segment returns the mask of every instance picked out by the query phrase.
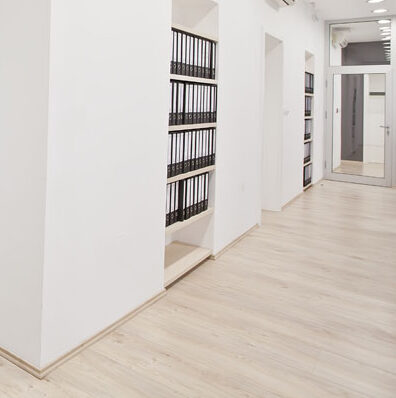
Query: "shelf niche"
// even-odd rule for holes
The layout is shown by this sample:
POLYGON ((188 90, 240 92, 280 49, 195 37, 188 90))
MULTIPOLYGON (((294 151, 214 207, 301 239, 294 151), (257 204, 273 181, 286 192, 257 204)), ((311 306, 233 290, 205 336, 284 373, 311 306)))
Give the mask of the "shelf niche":
MULTIPOLYGON (((305 116, 305 130, 303 133, 302 145, 304 153, 303 157, 303 190, 306 190, 312 186, 313 174, 313 161, 314 137, 315 133, 314 126, 315 92, 316 88, 313 81, 312 89, 313 93, 307 90, 307 77, 305 80, 305 88, 304 92, 305 98, 309 97, 311 104, 311 116, 305 116), (304 161, 307 156, 305 149, 307 144, 309 144, 310 152, 309 157, 309 161, 304 161), (306 140, 307 130, 308 125, 310 130, 310 138, 306 140), (311 173, 308 179, 307 177, 307 173, 311 173)), ((313 75, 312 77, 314 80, 315 72, 315 58, 313 54, 307 51, 305 53, 305 77, 307 73, 313 75)))
MULTIPOLYGON (((205 169, 199 170, 187 174, 199 174, 200 171, 209 173, 209 209, 183 222, 173 224, 165 229, 165 253, 164 276, 164 286, 168 287, 211 256, 213 251, 214 207, 215 202, 216 166, 211 166, 205 169)), ((172 27, 190 33, 218 42, 218 4, 210 0, 173 0, 172 19, 172 27)), ((168 131, 180 131, 192 129, 203 129, 217 127, 216 123, 209 124, 199 124, 180 126, 170 126, 168 131)), ((188 81, 195 81, 199 83, 205 83, 218 84, 215 80, 202 79, 185 76, 177 75, 175 80, 188 81)), ((167 181, 183 179, 189 175, 173 177, 167 181)), ((170 75, 170 79, 175 78, 174 74, 170 75)), ((218 72, 218 62, 216 62, 217 67, 216 76, 218 72)), ((216 153, 218 148, 216 144, 216 153)))

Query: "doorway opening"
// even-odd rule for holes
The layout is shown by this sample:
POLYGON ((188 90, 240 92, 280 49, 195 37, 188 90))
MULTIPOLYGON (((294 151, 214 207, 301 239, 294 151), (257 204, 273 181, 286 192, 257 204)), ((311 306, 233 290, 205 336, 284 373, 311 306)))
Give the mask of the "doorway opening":
POLYGON ((329 38, 328 42, 329 54, 328 95, 328 128, 330 132, 326 159, 327 179, 373 185, 391 186, 392 151, 391 140, 393 111, 392 100, 391 56, 392 52, 392 19, 377 20, 373 19, 368 21, 359 21, 336 23, 329 23, 329 38))
POLYGON ((269 34, 265 34, 265 51, 264 94, 264 127, 262 177, 262 209, 276 211, 280 211, 282 206, 282 156, 283 134, 283 65, 284 61, 283 48, 283 42, 269 34))

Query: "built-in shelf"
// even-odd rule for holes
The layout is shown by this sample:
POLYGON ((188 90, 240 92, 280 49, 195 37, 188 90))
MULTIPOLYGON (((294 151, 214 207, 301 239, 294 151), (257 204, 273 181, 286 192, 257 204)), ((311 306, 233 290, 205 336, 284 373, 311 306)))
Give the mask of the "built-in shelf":
POLYGON ((211 250, 178 242, 174 242, 165 247, 165 287, 167 287, 176 281, 189 271, 210 257, 211 253, 211 250))
POLYGON ((172 28, 197 36, 210 40, 217 43, 218 42, 218 38, 212 35, 209 35, 198 30, 188 27, 176 24, 172 24, 172 28))
POLYGON ((168 235, 183 229, 193 224, 198 221, 211 215, 215 212, 213 208, 209 208, 209 209, 195 216, 194 216, 187 220, 180 222, 178 222, 169 226, 165 229, 167 235, 168 235))
POLYGON ((314 60, 314 55, 306 51, 305 56, 306 67, 305 78, 305 106, 304 113, 305 119, 304 141, 303 175, 303 190, 305 191, 312 186, 313 170, 313 154, 312 150, 314 135, 313 127, 314 109, 312 109, 312 105, 314 105, 314 74, 312 73, 315 65, 314 60), (309 135, 307 134, 307 127, 310 134, 309 135), (307 135, 309 136, 309 140, 305 138, 307 135), (307 117, 307 113, 311 115, 307 117), (308 148, 309 153, 306 152, 308 148))
MULTIPOLYGON (((187 273, 211 256, 213 250, 202 246, 211 247, 214 209, 210 207, 208 209, 186 220, 177 222, 165 228, 166 239, 164 273, 164 284, 167 288, 187 273)), ((203 87, 207 85, 213 86, 215 90, 208 90, 206 105, 211 105, 211 112, 217 112, 217 80, 208 78, 174 74, 174 72, 189 72, 184 70, 175 69, 176 65, 179 69, 180 57, 184 60, 183 54, 187 48, 183 43, 189 40, 193 43, 197 42, 187 36, 193 36, 203 39, 199 41, 201 47, 205 54, 206 65, 194 65, 200 67, 205 76, 217 76, 217 38, 196 29, 172 23, 172 28, 180 32, 182 36, 173 34, 173 48, 170 79, 172 88, 176 85, 194 84, 203 87)), ((202 168, 167 178, 167 215, 172 214, 174 208, 177 215, 185 214, 186 206, 196 209, 197 201, 202 205, 203 198, 206 206, 210 206, 215 201, 211 198, 214 190, 216 175, 216 165, 211 165, 202 168), (179 200, 182 195, 193 200, 179 200), (198 178, 201 174, 204 178, 198 178)), ((200 136, 202 130, 211 130, 217 129, 217 122, 201 123, 174 125, 168 127, 168 133, 192 131, 191 135, 200 136)), ((177 107, 185 110, 190 108, 187 95, 180 96, 180 92, 172 90, 171 103, 173 109, 175 96, 177 107)), ((176 142, 176 146, 180 146, 181 150, 177 149, 175 153, 184 153, 185 149, 192 149, 190 144, 176 142)), ((214 20, 205 25, 213 33, 217 32, 217 24, 214 20)), ((202 118, 197 117, 197 120, 215 121, 215 113, 211 113, 202 118)), ((216 131, 212 132, 206 143, 213 144, 212 150, 215 146, 216 131)), ((191 112, 200 112, 198 102, 193 102, 194 108, 191 112)), ((185 117, 178 122, 191 123, 194 119, 185 117)), ((173 0, 173 5, 177 10, 180 6, 173 0)), ((190 54, 194 60, 196 64, 198 56, 190 54)), ((198 46, 194 45, 192 51, 197 52, 198 46)), ((196 18, 195 12, 191 9, 191 15, 196 18)), ((180 7, 184 14, 184 7, 180 7)), ((213 158, 207 157, 213 162, 213 158)), ((203 165, 209 163, 198 163, 203 165)), ((200 155, 195 151, 196 156, 200 155)))
POLYGON ((198 129, 206 129, 215 128, 217 127, 217 123, 202 123, 200 124, 178 125, 173 126, 169 126, 169 132, 180 131, 198 129))
POLYGON ((216 168, 217 167, 214 165, 199 169, 186 173, 175 176, 167 179, 167 183, 169 184, 174 182, 186 179, 193 177, 197 175, 203 174, 209 172, 213 172, 216 168))
POLYGON ((172 80, 187 82, 197 83, 204 84, 213 84, 217 85, 217 80, 213 79, 202 78, 187 76, 183 75, 179 75, 171 74, 170 77, 171 81, 172 80))

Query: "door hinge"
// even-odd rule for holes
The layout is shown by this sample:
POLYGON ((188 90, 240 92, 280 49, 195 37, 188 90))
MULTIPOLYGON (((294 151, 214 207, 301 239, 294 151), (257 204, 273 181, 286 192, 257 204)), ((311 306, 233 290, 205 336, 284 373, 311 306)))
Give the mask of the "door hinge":
POLYGON ((326 171, 327 167, 327 163, 325 160, 324 164, 324 168, 326 171))

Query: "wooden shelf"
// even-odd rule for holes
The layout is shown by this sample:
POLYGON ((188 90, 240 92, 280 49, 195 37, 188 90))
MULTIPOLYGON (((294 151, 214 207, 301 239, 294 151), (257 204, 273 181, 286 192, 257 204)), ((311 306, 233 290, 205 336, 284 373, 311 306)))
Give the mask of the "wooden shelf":
POLYGON ((186 173, 175 176, 167 179, 167 184, 173 183, 177 181, 183 180, 189 178, 194 177, 194 176, 209 172, 213 172, 216 168, 216 167, 217 166, 214 165, 199 169, 186 173))
POLYGON ((186 130, 203 129, 217 128, 217 123, 202 123, 200 124, 181 125, 169 126, 169 132, 180 131, 186 130))
POLYGON ((179 75, 171 74, 170 77, 171 80, 174 80, 186 82, 200 83, 207 84, 217 85, 217 80, 213 79, 202 78, 187 76, 183 75, 179 75))
POLYGON ((188 33, 210 40, 217 43, 218 42, 218 38, 214 36, 205 34, 204 33, 199 31, 192 28, 191 28, 176 24, 172 24, 172 28, 188 33))
POLYGON ((165 229, 167 235, 176 232, 189 226, 200 220, 213 214, 214 213, 214 209, 213 208, 209 208, 209 209, 187 220, 170 225, 170 226, 165 229))
POLYGON ((314 94, 309 93, 305 93, 305 96, 308 97, 314 97, 314 94))
POLYGON ((304 144, 308 143, 313 142, 313 141, 312 137, 311 139, 306 140, 305 139, 304 144))
POLYGON ((305 163, 303 167, 305 168, 306 167, 312 164, 312 160, 308 161, 310 162, 305 163))
POLYGON ((313 119, 313 116, 305 116, 305 120, 308 120, 313 119))
POLYGON ((166 288, 173 283, 189 271, 207 259, 211 254, 211 250, 178 242, 174 242, 165 248, 165 279, 164 283, 166 288))

